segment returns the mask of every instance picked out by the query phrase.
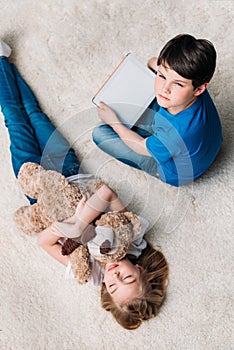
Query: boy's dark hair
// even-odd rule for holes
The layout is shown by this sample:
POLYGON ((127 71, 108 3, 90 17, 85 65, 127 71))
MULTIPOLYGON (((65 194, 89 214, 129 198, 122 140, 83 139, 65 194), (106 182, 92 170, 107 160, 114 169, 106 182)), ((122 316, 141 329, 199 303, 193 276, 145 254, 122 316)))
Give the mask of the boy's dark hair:
POLYGON ((212 77, 215 70, 216 62, 216 52, 214 47, 212 43, 205 39, 197 39, 192 36, 188 34, 180 34, 170 40, 162 49, 158 58, 157 65, 164 65, 166 64, 184 78, 191 80, 195 90, 199 86, 205 83, 210 81, 212 77))

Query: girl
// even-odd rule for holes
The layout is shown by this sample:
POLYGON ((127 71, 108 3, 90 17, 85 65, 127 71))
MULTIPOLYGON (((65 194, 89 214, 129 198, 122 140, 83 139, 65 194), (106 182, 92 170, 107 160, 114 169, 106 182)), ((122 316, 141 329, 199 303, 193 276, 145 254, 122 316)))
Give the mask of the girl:
MULTIPOLYGON (((42 112, 36 99, 30 88, 22 78, 14 65, 9 63, 8 58, 11 52, 10 47, 0 40, 0 100, 1 110, 4 116, 5 124, 8 129, 13 169, 16 177, 22 165, 26 162, 32 162, 40 164, 46 169, 51 169, 60 172, 69 179, 84 180, 87 176, 83 174, 78 174, 79 168, 79 163, 74 151, 69 145, 66 139, 59 133, 46 115, 42 112)), ((92 280, 94 284, 102 284, 101 297, 103 307, 112 313, 116 320, 126 329, 133 329, 138 327, 143 321, 155 316, 165 296, 168 273, 168 265, 162 253, 153 249, 143 238, 147 224, 137 238, 132 244, 129 251, 130 255, 121 261, 114 263, 109 263, 103 268, 93 261, 90 262, 92 267, 92 280)), ((81 201, 78 206, 75 215, 64 222, 60 223, 56 222, 38 235, 38 244, 61 263, 69 267, 69 256, 61 255, 61 248, 60 239, 67 236, 74 237, 80 236, 87 226, 101 213, 107 209, 115 211, 125 211, 124 206, 112 190, 107 185, 103 185, 96 193, 87 200, 81 201)), ((31 204, 35 202, 33 198, 28 198, 31 204)))
POLYGON ((104 275, 104 283, 102 284, 101 295, 101 302, 104 309, 111 312, 113 316, 120 325, 129 330, 138 328, 142 322, 156 316, 163 301, 165 296, 168 277, 168 264, 163 254, 159 250, 155 250, 148 242, 146 247, 137 259, 132 259, 133 257, 128 255, 122 262, 124 266, 117 263, 118 266, 114 270, 108 271, 107 266, 104 275), (132 294, 129 299, 122 303, 120 303, 114 298, 114 294, 119 292, 122 288, 122 293, 126 293, 125 298, 129 295, 125 292, 129 285, 127 283, 131 284, 135 276, 127 271, 128 264, 129 264, 139 271, 140 289, 138 296, 132 294), (110 276, 110 272, 112 272, 113 276, 110 276))

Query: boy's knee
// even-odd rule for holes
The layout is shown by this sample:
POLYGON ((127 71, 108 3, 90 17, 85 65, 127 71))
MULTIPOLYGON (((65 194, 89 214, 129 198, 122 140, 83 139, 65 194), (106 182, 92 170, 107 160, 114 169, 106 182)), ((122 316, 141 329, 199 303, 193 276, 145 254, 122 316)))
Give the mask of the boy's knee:
POLYGON ((103 130, 102 125, 99 125, 95 127, 92 133, 92 138, 95 144, 97 145, 101 143, 103 139, 102 140, 103 136, 103 130))
POLYGON ((112 141, 115 137, 115 133, 112 128, 108 125, 103 123, 99 123, 95 128, 92 133, 92 137, 94 142, 98 145, 104 142, 109 142, 110 140, 112 141))

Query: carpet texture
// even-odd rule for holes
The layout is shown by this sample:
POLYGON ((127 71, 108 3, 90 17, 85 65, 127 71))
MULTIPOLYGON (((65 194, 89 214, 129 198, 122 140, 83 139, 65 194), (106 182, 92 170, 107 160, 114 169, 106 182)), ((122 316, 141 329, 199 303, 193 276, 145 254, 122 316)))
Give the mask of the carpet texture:
POLYGON ((167 258, 170 266, 170 280, 166 300, 158 316, 134 331, 123 330, 100 305, 99 289, 91 286, 79 286, 74 280, 64 281, 64 268, 42 251, 37 245, 36 237, 28 237, 17 229, 11 217, 17 208, 27 203, 15 179, 11 168, 8 136, 2 118, 0 124, 0 163, 1 167, 0 230, 0 350, 51 350, 96 349, 227 350, 233 349, 234 340, 232 335, 233 319, 233 140, 234 83, 233 74, 234 1, 221 0, 138 1, 70 0, 51 1, 19 0, 0 1, 1 14, 0 35, 13 49, 12 60, 33 89, 43 109, 73 144, 85 171, 102 176, 116 190, 129 208, 149 219, 151 228, 146 237, 156 246, 160 246, 167 258), (213 42, 218 52, 217 70, 209 88, 222 120, 224 141, 222 149, 216 161, 205 175, 194 183, 178 189, 162 183, 156 179, 119 163, 103 153, 91 141, 91 130, 98 121, 96 109, 90 101, 99 86, 120 60, 125 53, 132 52, 145 64, 150 57, 158 54, 165 42, 177 34, 186 32, 200 38, 206 38, 213 42))

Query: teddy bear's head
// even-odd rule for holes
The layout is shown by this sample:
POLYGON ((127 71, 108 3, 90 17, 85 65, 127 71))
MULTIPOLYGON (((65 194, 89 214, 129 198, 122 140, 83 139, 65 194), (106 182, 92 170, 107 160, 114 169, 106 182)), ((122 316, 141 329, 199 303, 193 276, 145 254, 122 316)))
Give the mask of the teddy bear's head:
POLYGON ((81 245, 72 252, 70 256, 71 264, 73 273, 79 284, 87 283, 91 275, 90 266, 90 255, 99 262, 101 266, 105 266, 106 263, 119 261, 125 257, 133 240, 141 232, 141 222, 137 216, 131 212, 107 212, 100 217, 100 219, 95 222, 96 227, 95 228, 96 236, 85 245, 81 245))
POLYGON ((100 219, 95 222, 96 228, 96 235, 88 244, 88 248, 91 255, 98 261, 102 263, 112 262, 121 260, 126 254, 132 242, 136 236, 140 231, 140 222, 137 216, 131 212, 109 212, 102 215, 100 219))

